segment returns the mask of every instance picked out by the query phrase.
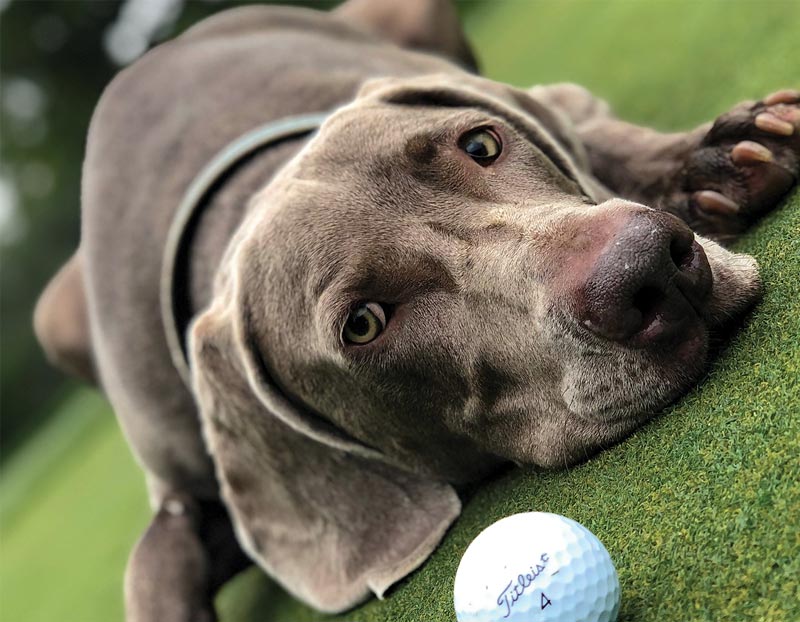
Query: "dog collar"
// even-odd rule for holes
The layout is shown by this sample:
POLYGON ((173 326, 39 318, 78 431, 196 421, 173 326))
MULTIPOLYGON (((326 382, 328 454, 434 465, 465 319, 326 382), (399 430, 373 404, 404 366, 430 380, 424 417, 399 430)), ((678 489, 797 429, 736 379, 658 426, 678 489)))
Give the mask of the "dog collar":
POLYGON ((247 132, 227 145, 201 170, 188 187, 174 216, 168 232, 162 264, 160 287, 160 298, 162 322, 172 361, 187 386, 191 387, 191 376, 186 341, 184 335, 188 318, 180 318, 177 304, 180 298, 179 281, 176 274, 181 258, 185 256, 191 237, 189 233, 202 210, 209 192, 225 173, 246 157, 258 150, 283 140, 302 136, 317 130, 329 113, 313 113, 288 117, 267 123, 247 132))

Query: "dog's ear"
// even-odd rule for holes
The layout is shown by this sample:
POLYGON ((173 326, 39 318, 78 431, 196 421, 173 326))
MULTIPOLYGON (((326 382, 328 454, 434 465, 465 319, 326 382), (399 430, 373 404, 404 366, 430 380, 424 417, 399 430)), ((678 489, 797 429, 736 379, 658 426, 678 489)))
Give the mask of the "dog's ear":
POLYGON ((207 446, 213 458, 224 499, 233 520, 240 543, 251 557, 291 593, 322 611, 337 612, 350 608, 374 593, 381 597, 388 587, 418 567, 429 556, 460 511, 460 500, 450 484, 426 479, 389 463, 375 450, 358 443, 326 421, 290 401, 268 375, 255 350, 234 277, 219 290, 211 307, 193 324, 191 338, 193 380, 207 446))
POLYGON ((379 35, 382 39, 391 41, 403 48, 438 54, 456 61, 471 71, 477 71, 478 64, 464 32, 455 6, 451 0, 406 0, 402 3, 394 2, 375 2, 375 0, 348 0, 332 10, 332 14, 349 24, 358 23, 379 35))
POLYGON ((445 73, 408 78, 380 78, 367 81, 358 93, 358 100, 380 102, 399 105, 450 107, 473 107, 483 109, 504 118, 516 128, 530 135, 541 150, 569 177, 578 184, 586 195, 598 202, 607 199, 608 191, 584 172, 589 170, 588 157, 582 143, 574 133, 570 122, 562 113, 535 96, 535 90, 527 91, 467 73, 445 73))

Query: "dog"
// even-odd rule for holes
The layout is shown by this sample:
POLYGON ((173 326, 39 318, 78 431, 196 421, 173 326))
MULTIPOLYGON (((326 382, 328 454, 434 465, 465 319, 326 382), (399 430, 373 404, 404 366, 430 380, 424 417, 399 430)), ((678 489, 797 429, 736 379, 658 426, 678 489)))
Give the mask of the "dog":
POLYGON ((691 132, 666 135, 616 119, 604 102, 572 83, 520 89, 481 78, 453 8, 445 0, 349 1, 328 14, 297 8, 251 6, 219 13, 153 50, 117 76, 100 99, 90 127, 83 175, 81 247, 47 286, 34 313, 36 335, 53 363, 96 384, 106 393, 146 477, 155 517, 131 555, 125 581, 126 615, 132 621, 214 620, 213 594, 233 575, 254 561, 292 594, 324 612, 341 612, 386 589, 422 564, 460 513, 459 489, 511 463, 562 468, 618 441, 696 384, 707 363, 710 336, 753 305, 761 291, 755 259, 723 248, 794 186, 800 169, 800 92, 785 90, 739 106, 691 132))

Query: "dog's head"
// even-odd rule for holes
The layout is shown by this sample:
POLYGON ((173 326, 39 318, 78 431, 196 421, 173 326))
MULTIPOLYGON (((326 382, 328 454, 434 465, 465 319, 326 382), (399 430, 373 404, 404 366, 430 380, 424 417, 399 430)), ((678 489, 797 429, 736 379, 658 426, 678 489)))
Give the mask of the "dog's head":
POLYGON ((581 172, 582 151, 556 116, 523 92, 466 74, 368 83, 354 103, 333 114, 307 146, 255 200, 227 252, 212 305, 192 326, 192 360, 205 433, 241 540, 252 556, 294 593, 322 609, 339 611, 388 586, 423 562, 461 509, 451 484, 477 479, 504 461, 559 467, 618 440, 697 381, 706 361, 709 331, 753 301, 759 290, 755 262, 695 236, 675 218, 629 202, 604 199, 603 190, 581 172))

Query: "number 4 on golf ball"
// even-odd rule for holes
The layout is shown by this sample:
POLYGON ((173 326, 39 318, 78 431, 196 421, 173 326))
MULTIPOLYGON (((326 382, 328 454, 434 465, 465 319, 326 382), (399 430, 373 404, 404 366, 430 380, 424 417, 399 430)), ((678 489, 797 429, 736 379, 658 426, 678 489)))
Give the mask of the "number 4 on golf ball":
POLYGON ((571 519, 552 513, 530 512, 509 516, 490 525, 470 544, 462 558, 455 577, 454 602, 458 622, 614 622, 617 618, 620 602, 620 590, 618 576, 607 550, 589 530, 571 519))

